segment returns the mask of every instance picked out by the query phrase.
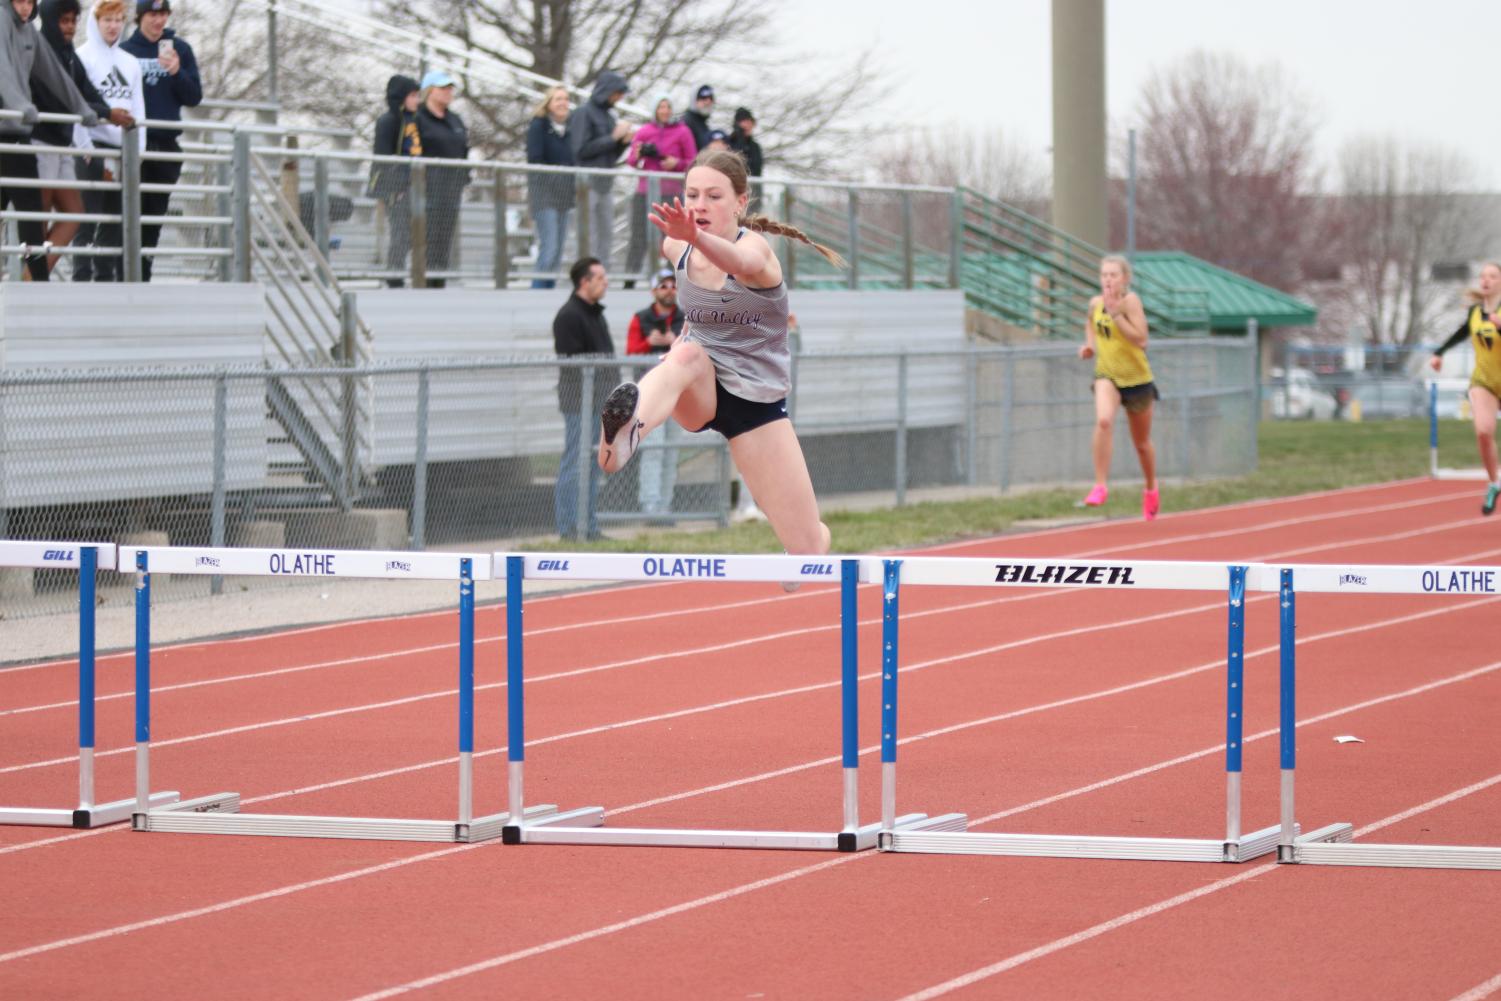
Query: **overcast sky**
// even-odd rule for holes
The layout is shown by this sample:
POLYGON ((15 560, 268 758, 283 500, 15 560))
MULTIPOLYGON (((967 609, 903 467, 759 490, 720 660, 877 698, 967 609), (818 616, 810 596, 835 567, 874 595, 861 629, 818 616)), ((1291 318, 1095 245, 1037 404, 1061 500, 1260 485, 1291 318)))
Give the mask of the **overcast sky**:
MULTIPOLYGON (((1501 192, 1501 157, 1495 149, 1501 116, 1501 0, 1260 0, 1254 3, 1227 3, 1222 0, 1106 0, 1108 110, 1112 126, 1129 127, 1140 87, 1152 70, 1198 48, 1235 53, 1253 63, 1278 63, 1310 101, 1320 123, 1320 152, 1327 163, 1344 138, 1372 133, 1463 148, 1474 162, 1481 186, 1501 192)), ((1051 3, 1040 0, 788 0, 780 26, 789 48, 838 54, 874 45, 883 63, 902 79, 888 106, 897 120, 938 125, 950 121, 997 129, 1043 152, 1051 143, 1051 3)))

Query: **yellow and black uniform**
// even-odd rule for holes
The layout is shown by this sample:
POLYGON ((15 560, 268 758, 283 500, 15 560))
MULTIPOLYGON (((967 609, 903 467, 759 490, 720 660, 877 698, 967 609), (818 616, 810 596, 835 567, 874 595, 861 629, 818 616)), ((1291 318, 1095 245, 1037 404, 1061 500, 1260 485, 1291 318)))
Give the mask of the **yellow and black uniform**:
POLYGON ((1449 339, 1433 353, 1439 356, 1468 337, 1472 342, 1476 359, 1470 382, 1471 387, 1479 386, 1501 401, 1501 335, 1495 323, 1488 319, 1482 304, 1478 303, 1471 306, 1466 319, 1449 339))
POLYGON ((1094 378, 1109 380, 1120 393, 1122 404, 1128 411, 1137 412, 1148 408, 1159 396, 1144 349, 1135 345, 1122 335, 1100 300, 1095 303, 1090 316, 1095 334, 1095 352, 1096 364, 1094 378))

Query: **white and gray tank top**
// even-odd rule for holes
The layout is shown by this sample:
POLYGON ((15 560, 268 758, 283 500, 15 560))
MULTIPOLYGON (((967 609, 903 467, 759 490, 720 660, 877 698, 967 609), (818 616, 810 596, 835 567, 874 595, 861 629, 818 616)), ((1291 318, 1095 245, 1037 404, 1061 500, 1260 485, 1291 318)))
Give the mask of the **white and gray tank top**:
MULTIPOLYGON (((770 403, 782 400, 790 393, 791 359, 788 341, 788 301, 785 282, 768 289, 749 288, 727 274, 723 289, 706 289, 690 281, 686 264, 694 247, 686 247, 677 264, 679 301, 687 326, 684 337, 703 346, 715 369, 717 380, 728 392, 751 402, 770 403)), ((742 228, 736 240, 747 231, 742 228)))

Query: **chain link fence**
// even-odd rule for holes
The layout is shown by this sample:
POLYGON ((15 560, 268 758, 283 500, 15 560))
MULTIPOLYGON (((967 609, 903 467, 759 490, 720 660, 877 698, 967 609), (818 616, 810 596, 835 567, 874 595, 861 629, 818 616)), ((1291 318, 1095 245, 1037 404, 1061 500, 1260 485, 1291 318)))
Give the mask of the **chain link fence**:
MULTIPOLYGON (((598 484, 592 508, 600 531, 632 530, 643 525, 724 524, 730 519, 732 470, 725 440, 715 433, 653 435, 638 459, 614 477, 595 474, 593 446, 575 449, 572 472, 562 465, 567 427, 556 390, 560 369, 578 370, 582 383, 578 427, 595 428, 594 388, 652 361, 616 356, 608 359, 535 358, 318 369, 237 369, 0 373, 0 538, 279 548, 497 548, 537 539, 588 535, 589 485, 598 484), (335 419, 297 423, 287 401, 329 399, 335 419)), ((935 487, 1010 488, 1089 481, 1093 416, 1089 372, 1070 345, 896 352, 799 354, 789 404, 821 502, 827 507, 846 495, 876 493, 885 504, 906 504, 910 490, 935 487)), ((1254 346, 1245 338, 1167 340, 1153 344, 1153 363, 1163 395, 1154 425, 1160 472, 1165 477, 1233 476, 1254 470, 1257 399, 1254 346)), ((0 619, 62 611, 73 598, 70 580, 41 571, 0 570, 0 619)), ((183 577, 160 582, 158 598, 197 596, 223 588, 217 579, 183 577)), ((1129 480, 1139 474, 1121 421, 1113 474, 1129 480)), ((109 603, 129 602, 128 576, 114 574, 103 591, 109 603)), ((236 580, 235 588, 287 585, 268 578, 236 580)))

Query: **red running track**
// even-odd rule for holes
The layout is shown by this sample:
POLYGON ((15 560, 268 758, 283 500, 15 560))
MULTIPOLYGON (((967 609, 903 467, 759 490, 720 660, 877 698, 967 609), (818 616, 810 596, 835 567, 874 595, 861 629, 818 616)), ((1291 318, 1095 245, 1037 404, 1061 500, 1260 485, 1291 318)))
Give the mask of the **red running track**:
MULTIPOLYGON (((479 845, 455 846, 0 828, 0 997, 483 997, 1042 998, 1480 998, 1501 990, 1501 873, 906 855, 479 845)), ((982 830, 1217 837, 1223 827, 1223 601, 1202 593, 912 588, 903 592, 901 809, 967 812, 982 830)), ((646 585, 535 599, 528 604, 528 801, 603 806, 617 825, 834 830, 840 821, 837 595, 827 588, 787 595, 766 586, 646 585)), ((425 615, 162 649, 155 659, 153 786, 195 794, 234 788, 256 812, 432 817, 454 814, 455 626, 452 615, 425 615)), ((1501 845, 1501 765, 1493 735, 1501 694, 1494 598, 1301 596, 1299 816, 1305 827, 1350 820, 1369 840, 1501 845)), ((951 554, 1352 563, 1501 562, 1501 525, 1478 517, 1473 489, 1426 480, 946 546, 951 554)), ((72 664, 0 669, 0 804, 53 806, 74 796, 72 664)), ((1276 603, 1258 595, 1248 604, 1245 829, 1276 822, 1276 603)), ((504 807, 502 614, 479 613, 477 810, 504 807)), ((100 663, 99 785, 106 798, 132 790, 130 658, 111 656, 100 663)), ((862 814, 877 817, 877 590, 862 588, 862 814)))

